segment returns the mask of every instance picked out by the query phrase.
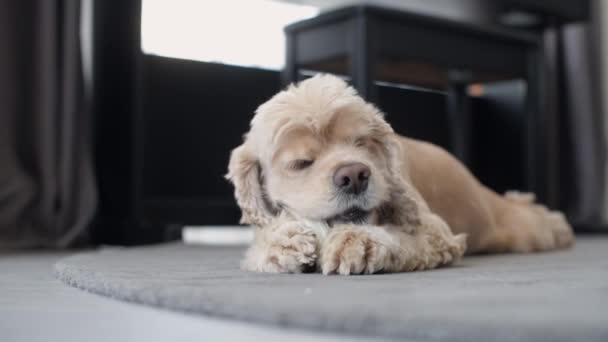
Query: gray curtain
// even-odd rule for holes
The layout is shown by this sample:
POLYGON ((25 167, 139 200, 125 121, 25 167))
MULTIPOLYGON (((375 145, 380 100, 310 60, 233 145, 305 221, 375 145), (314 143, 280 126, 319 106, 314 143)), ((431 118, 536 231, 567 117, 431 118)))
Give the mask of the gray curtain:
POLYGON ((568 195, 571 199, 568 209, 573 221, 590 224, 600 223, 605 199, 605 182, 606 148, 604 134, 604 121, 601 97, 601 55, 599 49, 599 38, 594 29, 593 23, 578 23, 565 26, 562 31, 564 46, 563 57, 564 65, 565 103, 563 124, 569 132, 570 142, 572 146, 571 172, 563 182, 572 190, 568 195))
POLYGON ((594 21, 587 23, 575 23, 564 26, 559 33, 563 43, 560 69, 562 75, 559 99, 560 126, 559 137, 561 144, 561 193, 562 205, 573 223, 587 229, 597 229, 602 227, 602 214, 605 197, 605 186, 606 148, 604 132, 604 118, 601 93, 601 58, 598 35, 594 28, 594 21))
POLYGON ((83 75, 81 40, 81 4, 79 0, 0 0, 0 248, 65 247, 84 239, 96 206, 96 196, 90 150, 90 113, 83 75))

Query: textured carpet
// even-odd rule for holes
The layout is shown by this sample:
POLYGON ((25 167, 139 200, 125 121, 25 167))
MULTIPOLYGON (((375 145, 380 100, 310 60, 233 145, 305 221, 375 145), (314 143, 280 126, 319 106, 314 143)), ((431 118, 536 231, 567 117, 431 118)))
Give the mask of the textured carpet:
POLYGON ((66 283, 96 293, 124 300, 177 310, 282 326, 341 332, 352 335, 381 336, 420 341, 608 341, 608 238, 587 238, 578 240, 576 247, 571 250, 531 255, 508 255, 469 257, 454 266, 426 272, 364 276, 323 276, 318 274, 284 275, 257 274, 240 271, 237 266, 244 249, 223 247, 191 247, 178 244, 122 249, 108 249, 75 255, 59 261, 55 266, 56 275, 66 283))

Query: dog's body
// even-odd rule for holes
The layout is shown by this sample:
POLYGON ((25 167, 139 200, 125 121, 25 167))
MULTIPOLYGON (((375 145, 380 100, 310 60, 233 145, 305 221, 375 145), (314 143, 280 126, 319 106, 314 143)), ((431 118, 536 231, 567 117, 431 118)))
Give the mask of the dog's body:
POLYGON ((232 152, 228 177, 235 184, 237 201, 243 212, 242 222, 257 226, 255 240, 241 265, 247 270, 273 272, 300 272, 315 266, 324 273, 347 274, 406 271, 428 269, 453 262, 465 253, 494 252, 525 252, 546 250, 570 246, 574 239, 571 229, 561 213, 550 211, 534 202, 533 195, 514 192, 501 196, 479 183, 461 163, 439 147, 396 135, 377 109, 364 101, 340 79, 328 75, 315 77, 278 94, 258 109, 244 144, 232 152))
POLYGON ((571 230, 561 213, 548 211, 545 207, 534 203, 534 195, 513 191, 501 196, 479 183, 469 171, 454 157, 442 149, 432 144, 405 138, 401 139, 405 151, 410 151, 402 157, 408 159, 407 170, 403 170, 404 175, 409 172, 411 181, 431 210, 445 220, 454 234, 467 233, 467 253, 494 252, 526 252, 547 250, 569 245, 572 241, 571 230))

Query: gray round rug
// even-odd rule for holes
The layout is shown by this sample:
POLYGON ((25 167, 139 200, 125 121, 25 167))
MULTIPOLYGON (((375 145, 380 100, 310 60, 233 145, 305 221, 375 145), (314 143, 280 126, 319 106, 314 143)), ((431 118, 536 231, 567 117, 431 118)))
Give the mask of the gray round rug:
POLYGON ((579 240, 573 250, 531 255, 510 255, 466 258, 457 265, 433 271, 365 276, 325 276, 318 274, 282 275, 248 273, 239 270, 238 264, 244 249, 231 247, 185 246, 179 243, 149 247, 104 249, 75 255, 59 261, 55 266, 56 276, 66 283, 91 292, 123 300, 192 313, 217 316, 275 325, 371 336, 381 336, 424 341, 513 341, 520 340, 559 341, 563 340, 608 341, 608 239, 579 240))

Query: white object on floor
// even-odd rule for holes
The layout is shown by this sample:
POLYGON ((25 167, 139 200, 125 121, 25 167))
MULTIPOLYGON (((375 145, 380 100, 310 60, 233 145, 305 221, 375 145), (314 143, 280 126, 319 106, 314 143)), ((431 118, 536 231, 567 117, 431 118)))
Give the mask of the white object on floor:
MULTIPOLYGON (((249 226, 185 226, 182 230, 182 239, 185 244, 198 245, 249 245, 253 240, 254 236, 253 229, 249 226)), ((327 235, 329 228, 324 222, 318 222, 306 220, 301 221, 315 233, 321 244, 327 235)))
POLYGON ((182 239, 185 244, 194 245, 248 245, 253 239, 253 228, 242 226, 185 226, 182 230, 182 239))

